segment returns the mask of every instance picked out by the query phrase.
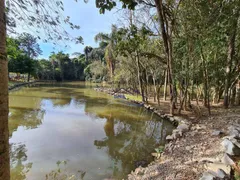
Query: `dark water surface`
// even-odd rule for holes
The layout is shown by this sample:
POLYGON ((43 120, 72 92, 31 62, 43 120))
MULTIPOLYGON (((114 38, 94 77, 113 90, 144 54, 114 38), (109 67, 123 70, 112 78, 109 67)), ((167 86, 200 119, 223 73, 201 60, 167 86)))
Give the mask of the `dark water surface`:
POLYGON ((168 122, 163 120, 144 109, 128 102, 124 100, 114 99, 110 96, 99 92, 95 92, 90 85, 86 85, 81 82, 76 82, 72 83, 65 83, 41 84, 30 87, 24 87, 18 90, 12 91, 9 98, 10 104, 9 126, 10 132, 11 180, 37 180, 54 179, 61 180, 74 179, 99 180, 111 178, 118 179, 126 178, 128 173, 135 169, 135 165, 140 161, 145 161, 149 162, 153 160, 150 153, 158 146, 164 144, 165 136, 171 133, 173 126, 168 122))

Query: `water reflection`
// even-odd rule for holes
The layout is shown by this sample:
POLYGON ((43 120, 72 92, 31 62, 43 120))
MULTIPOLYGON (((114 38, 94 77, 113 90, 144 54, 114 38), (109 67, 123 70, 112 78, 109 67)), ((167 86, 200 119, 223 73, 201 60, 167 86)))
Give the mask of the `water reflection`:
POLYGON ((152 160, 150 153, 158 146, 164 144, 165 137, 172 131, 172 125, 164 121, 159 121, 159 118, 142 108, 123 100, 118 100, 114 99, 110 96, 91 90, 92 88, 77 82, 76 83, 56 84, 41 84, 36 86, 23 88, 19 90, 10 93, 10 114, 9 118, 10 140, 11 162, 11 174, 13 180, 36 179, 36 180, 49 179, 73 178, 84 179, 97 179, 111 178, 120 179, 125 178, 129 172, 139 165, 144 165, 152 160))
POLYGON ((56 163, 57 167, 56 169, 51 171, 50 173, 46 174, 46 180, 57 180, 55 179, 60 180, 83 180, 86 173, 85 171, 78 170, 77 172, 73 174, 74 173, 69 173, 66 167, 67 167, 67 165, 68 161, 64 160, 65 161, 59 161, 56 163))
POLYGON ((150 154, 153 150, 153 148, 158 146, 164 144, 164 135, 169 134, 168 129, 164 129, 163 121, 159 122, 160 121, 148 121, 143 124, 134 122, 126 122, 119 120, 115 120, 112 118, 106 118, 106 123, 105 121, 104 129, 106 137, 101 140, 95 140, 94 145, 99 149, 104 149, 108 154, 114 161, 113 173, 112 177, 117 177, 122 178, 126 177, 125 175, 129 173, 133 169, 139 166, 146 166, 149 162, 153 160, 150 154))
POLYGON ((11 166, 11 179, 17 180, 18 179, 23 180, 21 179, 26 179, 26 175, 30 170, 32 167, 32 163, 26 163, 27 159, 27 155, 26 154, 27 150, 26 149, 26 145, 24 144, 10 144, 10 148, 11 166))

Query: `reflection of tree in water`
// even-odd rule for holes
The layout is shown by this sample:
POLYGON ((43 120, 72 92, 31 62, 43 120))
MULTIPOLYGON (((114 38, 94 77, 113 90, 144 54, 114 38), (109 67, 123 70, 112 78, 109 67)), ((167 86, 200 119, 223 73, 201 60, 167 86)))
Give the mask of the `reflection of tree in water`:
POLYGON ((16 131, 19 126, 22 126, 28 129, 32 129, 36 128, 40 125, 41 125, 46 111, 38 109, 36 110, 25 108, 12 108, 11 110, 10 108, 11 114, 9 118, 9 129, 10 137, 11 137, 13 132, 16 131))
POLYGON ((32 167, 32 163, 26 163, 27 159, 27 157, 26 152, 27 152, 25 144, 10 144, 10 154, 11 172, 11 179, 14 180, 24 180, 26 179, 26 175, 30 170, 32 167))
POLYGON ((82 180, 84 177, 86 173, 87 172, 79 170, 75 173, 70 173, 67 169, 67 161, 59 161, 55 164, 57 164, 57 168, 56 169, 51 171, 50 173, 46 174, 46 180, 71 180, 69 179, 74 180, 82 180))
POLYGON ((123 119, 115 119, 111 116, 107 116, 106 121, 104 126, 104 130, 107 137, 102 140, 95 140, 94 144, 98 149, 105 148, 110 157, 112 158, 115 163, 113 169, 113 177, 125 178, 122 176, 127 174, 137 166, 142 165, 147 165, 147 161, 148 162, 152 161, 151 152, 153 152, 155 147, 159 145, 164 143, 165 138, 167 134, 170 134, 171 128, 169 130, 167 125, 165 128, 164 121, 156 121, 152 120, 148 121, 127 121, 123 119))

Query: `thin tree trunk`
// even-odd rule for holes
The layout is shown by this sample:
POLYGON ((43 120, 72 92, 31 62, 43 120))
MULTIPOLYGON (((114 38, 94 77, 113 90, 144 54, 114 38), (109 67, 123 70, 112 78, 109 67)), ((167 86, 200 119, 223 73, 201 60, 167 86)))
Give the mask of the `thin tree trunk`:
POLYGON ((5 6, 5 0, 1 0, 0 3, 0 180, 9 180, 10 178, 10 172, 9 151, 9 139, 8 120, 8 111, 9 113, 8 106, 8 64, 6 50, 6 27, 5 6))
POLYGON ((137 69, 138 73, 137 71, 138 77, 138 81, 139 85, 140 93, 142 97, 142 101, 145 102, 144 96, 144 92, 143 88, 141 75, 140 70, 140 64, 139 60, 138 53, 136 53, 136 59, 137 69))
POLYGON ((231 97, 230 104, 233 105, 235 104, 236 94, 236 85, 234 85, 233 89, 232 87, 232 91, 231 95, 232 93, 231 97))
POLYGON ((145 74, 144 72, 145 76, 146 87, 145 94, 145 99, 147 103, 148 101, 148 97, 150 92, 148 86, 149 88, 148 84, 149 85, 148 79, 148 75, 146 69, 144 69, 145 74))
POLYGON ((204 84, 203 82, 204 86, 204 106, 208 108, 208 113, 210 116, 211 112, 210 105, 209 90, 208 74, 206 63, 205 61, 206 61, 204 57, 202 47, 201 49, 201 57, 203 66, 203 70, 204 84))
POLYGON ((30 73, 28 73, 27 83, 28 82, 30 81, 30 73))
POLYGON ((155 76, 153 71, 151 69, 152 74, 152 78, 154 87, 154 102, 156 102, 157 96, 157 92, 156 81, 155 76))
POLYGON ((236 98, 236 105, 240 105, 240 79, 237 84, 237 92, 236 95, 237 93, 236 98))
POLYGON ((167 93, 167 84, 168 74, 166 69, 164 74, 165 74, 164 90, 164 101, 166 101, 167 93))
POLYGON ((231 77, 232 63, 233 58, 235 49, 235 44, 236 34, 238 22, 239 10, 238 10, 235 17, 234 18, 233 23, 231 27, 229 40, 228 44, 228 48, 226 72, 225 84, 224 93, 224 102, 223 104, 225 108, 228 108, 229 104, 229 90, 231 77))
POLYGON ((157 100, 159 107, 160 105, 160 95, 161 87, 163 86, 159 85, 157 89, 157 100))

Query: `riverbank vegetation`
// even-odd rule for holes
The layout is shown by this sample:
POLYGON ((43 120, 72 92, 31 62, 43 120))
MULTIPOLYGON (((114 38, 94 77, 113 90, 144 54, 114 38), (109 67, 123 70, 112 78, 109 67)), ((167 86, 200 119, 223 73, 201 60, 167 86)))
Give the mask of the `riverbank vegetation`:
POLYGON ((239 34, 239 7, 237 2, 198 2, 192 3, 189 1, 159 2, 152 3, 144 1, 137 6, 134 11, 128 11, 125 16, 128 20, 128 24, 123 27, 113 28, 111 34, 102 36, 101 42, 107 42, 103 37, 110 37, 112 39, 105 51, 106 59, 110 81, 116 84, 122 84, 132 88, 137 89, 142 96, 142 101, 148 101, 151 97, 160 104, 160 99, 166 100, 170 95, 170 113, 181 113, 181 109, 192 109, 192 101, 194 100, 198 106, 201 102, 207 108, 210 115, 211 111, 211 105, 223 102, 225 109, 230 105, 240 105, 239 72, 239 54, 238 50, 239 44, 238 38, 239 34), (138 14, 145 13, 143 18, 138 14), (178 108, 177 112, 173 110, 178 108), (157 9, 156 13, 153 9, 157 9))
MULTIPOLYGON (((211 112, 211 105, 223 102, 225 109, 230 105, 240 105, 239 68, 240 65, 238 48, 239 46, 239 10, 237 2, 197 2, 193 3, 180 1, 155 3, 144 1, 137 4, 125 3, 130 6, 130 10, 123 10, 124 14, 124 18, 120 18, 121 25, 113 25, 110 34, 99 32, 95 37, 95 41, 99 43, 99 47, 95 48, 86 46, 83 53, 77 52, 72 55, 66 54, 62 52, 52 53, 48 59, 34 60, 41 52, 36 38, 26 33, 21 35, 15 39, 9 37, 7 43, 7 48, 9 60, 9 71, 19 73, 28 73, 28 81, 31 75, 40 80, 55 80, 59 81, 70 80, 88 80, 96 82, 106 81, 118 88, 123 87, 132 89, 142 97, 142 101, 147 102, 152 99, 159 104, 162 99, 166 101, 168 96, 170 100, 170 113, 181 113, 182 110, 192 110, 192 101, 195 101, 197 106, 202 103, 208 109, 209 115, 211 112)), ((103 14, 105 7, 100 7, 103 14)))

